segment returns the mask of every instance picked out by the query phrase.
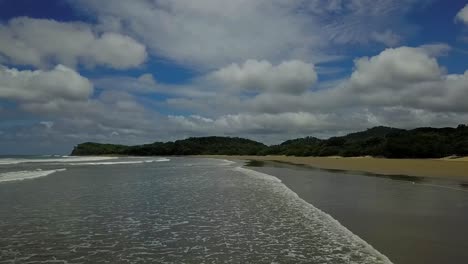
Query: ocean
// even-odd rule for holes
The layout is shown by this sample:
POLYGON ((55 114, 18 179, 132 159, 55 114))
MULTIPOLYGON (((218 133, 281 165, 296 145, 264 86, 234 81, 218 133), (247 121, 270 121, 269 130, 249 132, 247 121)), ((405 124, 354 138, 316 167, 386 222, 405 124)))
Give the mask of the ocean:
POLYGON ((4 157, 0 159, 0 263, 337 263, 392 263, 389 259, 364 240, 350 231, 331 216, 301 198, 273 175, 252 170, 240 163, 214 159, 149 157, 141 158, 99 157, 36 156, 32 157, 4 157))

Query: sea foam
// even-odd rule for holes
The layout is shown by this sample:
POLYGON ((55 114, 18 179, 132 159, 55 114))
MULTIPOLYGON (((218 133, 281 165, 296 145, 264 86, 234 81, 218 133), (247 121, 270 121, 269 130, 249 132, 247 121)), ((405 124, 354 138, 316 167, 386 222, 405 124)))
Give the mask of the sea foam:
POLYGON ((160 158, 158 159, 144 160, 124 161, 114 161, 94 162, 87 162, 71 163, 67 163, 67 165, 77 166, 82 165, 90 165, 88 166, 97 165, 116 165, 135 164, 139 164, 157 162, 166 162, 170 161, 170 159, 164 158, 160 158))
POLYGON ((353 233, 330 215, 317 208, 311 204, 300 198, 298 194, 293 191, 283 184, 281 180, 274 176, 241 167, 236 167, 231 170, 233 170, 242 173, 245 175, 259 179, 280 183, 281 188, 293 199, 302 205, 305 209, 303 213, 307 217, 314 219, 318 218, 336 229, 336 231, 341 233, 352 239, 356 243, 362 245, 363 249, 380 259, 384 263, 389 264, 393 263, 384 255, 374 248, 364 240, 357 235, 353 233))
POLYGON ((99 161, 108 160, 118 159, 118 157, 96 157, 98 156, 81 157, 63 156, 60 158, 49 158, 45 159, 17 158, 8 158, 0 159, 0 165, 9 165, 13 164, 30 163, 53 163, 74 162, 99 161))
POLYGON ((0 182, 18 181, 32 179, 47 176, 54 173, 63 171, 67 170, 64 167, 63 169, 47 170, 43 170, 37 169, 39 170, 25 171, 18 171, 12 172, 0 173, 0 182))
POLYGON ((220 165, 227 165, 225 166, 231 165, 236 163, 236 162, 225 159, 222 160, 224 163, 220 165))
POLYGON ((249 176, 262 179, 276 182, 281 183, 282 181, 276 177, 271 175, 259 172, 241 167, 236 167, 232 170, 240 172, 249 176))

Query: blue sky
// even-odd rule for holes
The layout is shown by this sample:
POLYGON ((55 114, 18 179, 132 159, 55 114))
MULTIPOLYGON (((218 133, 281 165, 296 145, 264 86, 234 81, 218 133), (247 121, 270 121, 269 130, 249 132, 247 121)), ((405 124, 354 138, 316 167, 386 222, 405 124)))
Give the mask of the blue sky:
POLYGON ((104 1, 82 0, 73 1, 59 0, 0 0, 0 154, 67 153, 78 142, 89 141, 135 144, 207 135, 242 136, 273 144, 289 138, 308 136, 328 137, 380 125, 410 128, 421 126, 453 126, 468 122, 468 104, 463 100, 468 94, 468 1, 456 0, 299 0, 295 1, 279 0, 200 0, 187 2, 182 0, 108 0, 104 1))

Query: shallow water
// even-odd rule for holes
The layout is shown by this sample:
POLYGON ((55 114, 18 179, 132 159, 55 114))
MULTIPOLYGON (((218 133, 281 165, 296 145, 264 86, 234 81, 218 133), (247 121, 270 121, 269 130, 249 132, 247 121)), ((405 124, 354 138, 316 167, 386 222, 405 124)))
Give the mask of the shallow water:
POLYGON ((389 263, 388 259, 326 214, 304 201, 274 177, 245 169, 226 161, 205 159, 174 158, 170 160, 125 158, 101 161, 97 160, 64 161, 60 158, 47 162, 23 162, 0 165, 0 178, 6 173, 32 171, 39 169, 44 171, 61 170, 35 179, 24 179, 20 175, 16 181, 0 182, 0 263, 231 263, 389 263))

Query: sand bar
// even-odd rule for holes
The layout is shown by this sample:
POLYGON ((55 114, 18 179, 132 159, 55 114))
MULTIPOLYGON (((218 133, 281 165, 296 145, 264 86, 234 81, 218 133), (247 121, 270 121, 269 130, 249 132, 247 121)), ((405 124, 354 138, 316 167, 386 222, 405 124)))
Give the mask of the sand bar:
POLYGON ((363 172, 387 175, 402 175, 426 177, 449 178, 464 179, 468 180, 468 158, 452 159, 391 159, 367 157, 352 157, 348 158, 340 157, 303 157, 281 156, 235 156, 213 155, 198 156, 200 157, 217 158, 232 160, 249 160, 285 162, 293 164, 311 166, 316 168, 363 172))

